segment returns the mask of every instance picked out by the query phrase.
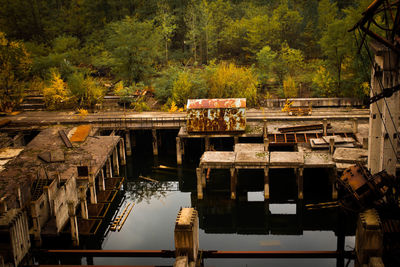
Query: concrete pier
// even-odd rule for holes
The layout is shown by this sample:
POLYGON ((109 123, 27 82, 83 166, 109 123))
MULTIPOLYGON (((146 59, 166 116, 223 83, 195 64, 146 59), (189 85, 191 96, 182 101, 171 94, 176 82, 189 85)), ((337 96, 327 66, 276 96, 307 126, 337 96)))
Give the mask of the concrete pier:
POLYGON ((69 201, 67 202, 68 206, 68 213, 70 220, 70 224, 71 238, 74 246, 79 246, 79 233, 77 219, 75 211, 75 204, 73 201, 69 201))
POLYGON ((112 156, 113 164, 113 173, 115 176, 119 176, 119 163, 118 154, 118 150, 117 145, 114 149, 112 156))
POLYGON ((125 166, 126 164, 126 155, 125 150, 124 139, 122 138, 120 139, 119 148, 119 156, 121 163, 122 166, 125 166))
POLYGON ((383 233, 381 228, 381 224, 379 216, 375 209, 369 209, 359 214, 359 218, 357 223, 356 234, 356 242, 355 246, 356 256, 356 262, 355 266, 358 267, 364 266, 364 264, 368 264, 371 257, 381 257, 383 248, 383 233))
MULTIPOLYGON (((177 259, 177 262, 181 262, 183 259, 178 257, 187 257, 189 263, 192 262, 196 263, 197 262, 199 246, 199 231, 198 233, 199 224, 197 211, 193 208, 182 208, 179 212, 176 220, 174 233, 175 247, 175 251, 177 259)), ((176 266, 183 266, 181 265, 173 265, 176 266)))
POLYGON ((131 156, 132 155, 131 138, 130 132, 128 129, 125 133, 125 138, 126 150, 126 154, 127 156, 131 156))
POLYGON ((112 178, 113 176, 112 165, 111 160, 111 156, 108 156, 106 162, 106 177, 108 178, 112 178))
POLYGON ((176 150, 177 160, 177 164, 180 165, 182 164, 182 149, 181 138, 177 137, 176 138, 176 150))
POLYGON ((105 191, 106 187, 105 189, 105 181, 104 168, 102 168, 99 173, 98 177, 99 183, 98 182, 99 188, 100 191, 105 191))
POLYGON ((79 196, 78 197, 80 204, 81 211, 81 215, 83 219, 88 219, 89 217, 88 212, 88 208, 86 196, 86 190, 85 186, 80 186, 79 189, 79 193, 78 191, 79 196))

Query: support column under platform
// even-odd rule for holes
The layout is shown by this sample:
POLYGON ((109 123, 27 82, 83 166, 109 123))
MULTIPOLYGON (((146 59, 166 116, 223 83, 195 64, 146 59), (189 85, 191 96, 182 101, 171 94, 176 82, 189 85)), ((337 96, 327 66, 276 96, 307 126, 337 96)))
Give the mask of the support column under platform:
POLYGON ((113 172, 114 170, 113 174, 117 176, 119 175, 119 165, 118 152, 117 145, 114 149, 112 157, 113 161, 113 172))
POLYGON ((125 136, 126 153, 127 156, 131 156, 132 154, 131 139, 130 131, 126 131, 125 136))
POLYGON ((181 139, 180 137, 176 137, 176 150, 177 160, 177 164, 180 165, 182 164, 182 151, 181 147, 182 147, 181 139))
POLYGON ((121 165, 124 166, 126 165, 126 158, 125 149, 124 140, 125 139, 121 138, 119 144, 120 148, 119 150, 120 154, 119 154, 121 162, 121 165))
POLYGON ((70 223, 71 237, 73 244, 73 246, 79 246, 79 232, 78 228, 77 217, 75 211, 75 206, 73 201, 68 201, 68 214, 70 219, 70 223))

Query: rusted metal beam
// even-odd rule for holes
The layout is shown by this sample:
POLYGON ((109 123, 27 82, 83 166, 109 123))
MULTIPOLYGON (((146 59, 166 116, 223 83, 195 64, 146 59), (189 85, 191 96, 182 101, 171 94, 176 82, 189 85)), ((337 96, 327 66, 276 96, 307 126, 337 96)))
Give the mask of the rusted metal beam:
POLYGON ((346 251, 342 252, 336 251, 203 251, 202 254, 203 258, 335 258, 339 257, 350 258, 354 258, 354 254, 353 251, 346 251))
MULTIPOLYGON (((277 129, 282 133, 293 132, 303 131, 323 129, 323 124, 312 124, 308 125, 303 125, 297 126, 283 127, 277 129)), ((332 128, 331 124, 329 122, 327 128, 332 128)))
MULTIPOLYGON (((203 258, 336 258, 340 257, 349 258, 354 258, 354 251, 342 251, 344 252, 336 251, 227 251, 207 250, 199 251, 203 258)), ((92 257, 150 257, 171 258, 175 258, 175 251, 171 250, 41 250, 41 254, 48 254, 58 256, 69 256, 92 257)))
POLYGON ((40 250, 40 254, 45 254, 61 256, 76 256, 85 257, 89 256, 96 257, 154 257, 167 258, 171 258, 175 257, 175 251, 171 250, 40 250))

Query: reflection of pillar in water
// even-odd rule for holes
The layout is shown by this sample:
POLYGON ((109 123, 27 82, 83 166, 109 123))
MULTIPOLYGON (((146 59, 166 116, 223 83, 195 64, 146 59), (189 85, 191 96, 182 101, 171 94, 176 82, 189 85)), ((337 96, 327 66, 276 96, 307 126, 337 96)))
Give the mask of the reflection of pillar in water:
POLYGON ((235 168, 230 168, 231 182, 231 199, 236 199, 236 194, 237 178, 237 169, 235 168))
POLYGON ((152 139, 153 151, 153 155, 158 155, 158 146, 157 133, 156 129, 152 129, 152 139))
POLYGON ((269 167, 265 167, 264 170, 264 198, 265 200, 269 200, 270 195, 269 184, 269 167))

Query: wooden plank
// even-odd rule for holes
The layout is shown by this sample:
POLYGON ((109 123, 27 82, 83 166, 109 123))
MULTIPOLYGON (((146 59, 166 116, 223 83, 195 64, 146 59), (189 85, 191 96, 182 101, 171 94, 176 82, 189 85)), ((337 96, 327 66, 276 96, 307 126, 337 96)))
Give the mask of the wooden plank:
POLYGON ((67 148, 71 148, 73 147, 72 144, 66 134, 64 130, 59 130, 58 132, 65 145, 67 148))

